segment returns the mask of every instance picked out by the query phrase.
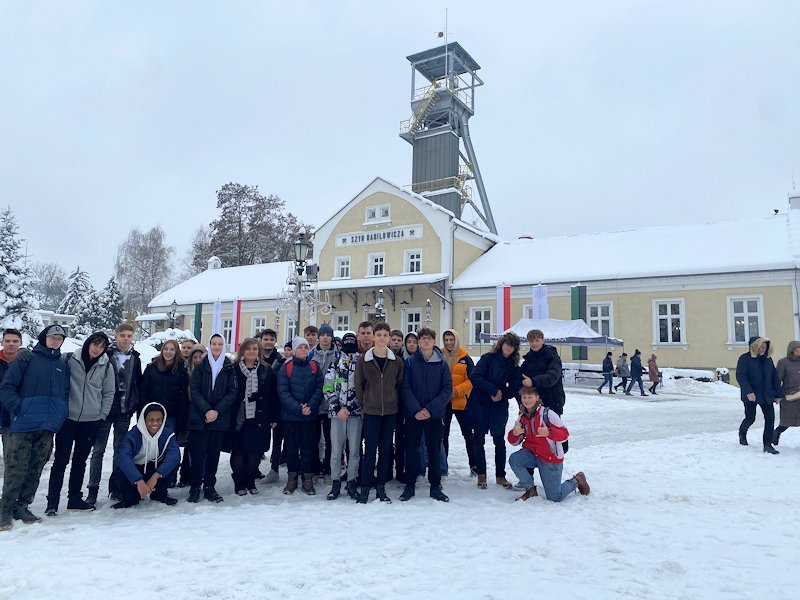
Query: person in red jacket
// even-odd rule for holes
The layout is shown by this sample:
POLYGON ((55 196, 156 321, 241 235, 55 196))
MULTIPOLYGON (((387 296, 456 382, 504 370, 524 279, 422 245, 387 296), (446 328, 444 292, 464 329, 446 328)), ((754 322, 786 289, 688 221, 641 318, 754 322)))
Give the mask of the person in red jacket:
POLYGON ((522 448, 509 457, 509 465, 526 491, 517 500, 526 500, 537 495, 532 473, 527 472, 529 468, 538 468, 547 500, 560 502, 576 489, 583 495, 588 495, 590 491, 585 475, 581 472, 576 473, 574 477, 562 482, 561 479, 563 467, 564 453, 562 445, 569 437, 569 432, 559 416, 552 410, 543 406, 537 390, 530 386, 523 386, 520 392, 522 406, 520 416, 506 438, 514 447, 522 443, 522 448))

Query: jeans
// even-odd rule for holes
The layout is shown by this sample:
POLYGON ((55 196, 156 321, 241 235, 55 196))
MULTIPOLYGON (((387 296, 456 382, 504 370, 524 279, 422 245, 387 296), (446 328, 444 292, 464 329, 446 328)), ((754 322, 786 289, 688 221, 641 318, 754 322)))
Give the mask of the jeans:
POLYGON ((638 382, 640 389, 642 395, 646 395, 645 394, 642 377, 641 375, 632 375, 630 382, 626 390, 626 394, 630 392, 634 385, 638 382))
POLYGON ((95 442, 99 430, 103 421, 80 422, 67 420, 55 436, 55 457, 51 469, 48 490, 48 500, 58 504, 67 465, 70 463, 70 455, 72 455, 70 474, 68 485, 68 499, 79 499, 83 497, 81 490, 83 483, 87 460, 95 442))
POLYGON ((222 431, 213 431, 205 430, 193 430, 189 432, 189 440, 188 445, 191 456, 192 472, 191 487, 198 487, 202 485, 206 488, 213 488, 216 483, 216 476, 220 455, 226 432, 222 431))
POLYGON ((740 426, 739 431, 740 434, 746 434, 751 425, 755 422, 756 414, 756 407, 759 406, 764 417, 764 428, 762 440, 765 446, 772 444, 774 421, 774 405, 770 402, 765 404, 743 400, 745 417, 740 426))
POLYGON ((362 489, 370 489, 375 483, 376 452, 378 456, 377 469, 377 486, 384 486, 388 479, 392 437, 396 424, 396 414, 382 416, 376 415, 363 415, 363 429, 365 445, 364 457, 361 466, 361 481, 362 489))
POLYGON ((576 480, 572 478, 562 482, 561 479, 563 467, 563 463, 549 463, 537 458, 528 448, 523 448, 509 456, 509 465, 519 480, 519 482, 526 490, 534 487, 534 480, 533 475, 528 469, 538 468, 544 489, 546 498, 553 502, 561 502, 578 487, 576 480))
POLYGON ((270 469, 278 473, 280 465, 285 460, 282 460, 282 456, 285 452, 283 441, 284 441, 284 423, 279 421, 277 425, 272 431, 272 437, 270 463, 270 469))
POLYGON ((432 487, 438 487, 441 483, 441 463, 442 437, 444 425, 442 419, 431 418, 421 421, 412 416, 406 418, 406 464, 407 468, 406 477, 406 484, 411 486, 415 485, 415 476, 408 472, 408 467, 417 463, 423 436, 424 436, 429 456, 428 480, 432 487))
POLYGON ((92 451, 90 463, 90 473, 88 487, 99 487, 102 471, 103 459, 107 446, 110 433, 113 427, 113 466, 116 466, 118 454, 123 440, 130 427, 130 415, 123 415, 112 420, 106 420, 102 422, 98 430, 96 439, 92 451))
POLYGON ((609 387, 609 392, 613 392, 613 373, 603 373, 604 380, 602 384, 598 388, 600 391, 607 383, 609 387))
POLYGON ((334 480, 341 477, 342 463, 342 457, 346 441, 348 446, 347 475, 348 481, 355 480, 359 475, 361 437, 363 424, 362 417, 349 417, 344 420, 334 417, 331 421, 331 458, 330 463, 331 473, 334 480))
POLYGON ((316 421, 284 421, 284 440, 288 473, 311 474, 314 464, 314 456, 318 451, 319 437, 316 435, 318 431, 316 421))
POLYGON ((318 446, 315 456, 315 465, 314 472, 318 474, 330 474, 329 470, 331 462, 331 419, 327 415, 319 415, 319 419, 317 425, 317 444, 319 447, 320 437, 324 438, 325 445, 324 454, 321 458, 318 446))
POLYGON ((449 457, 449 437, 452 418, 455 416, 460 428, 463 439, 464 439, 470 468, 474 468, 475 464, 474 459, 474 434, 469 424, 465 410, 453 410, 451 404, 448 403, 445 416, 443 438, 445 454, 449 457))
POLYGON ((496 477, 504 477, 506 473, 505 469, 506 461, 505 428, 508 417, 508 401, 502 401, 492 406, 489 416, 488 431, 483 426, 475 428, 473 442, 473 453, 476 472, 480 475, 487 475, 487 467, 484 446, 486 433, 491 433, 495 450, 495 471, 496 477))
POLYGON ((17 506, 26 507, 32 503, 41 475, 44 466, 49 458, 53 443, 53 431, 36 431, 34 432, 9 432, 4 439, 8 444, 3 484, 2 500, 0 502, 0 507, 5 510, 11 511, 17 506))

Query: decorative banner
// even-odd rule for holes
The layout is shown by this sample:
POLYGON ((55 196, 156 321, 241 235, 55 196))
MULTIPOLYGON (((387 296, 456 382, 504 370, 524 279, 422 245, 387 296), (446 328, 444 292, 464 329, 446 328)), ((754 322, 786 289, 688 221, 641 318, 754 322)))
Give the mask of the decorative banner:
POLYGON ((547 287, 548 286, 540 284, 536 286, 532 286, 532 319, 549 319, 549 309, 547 287))
POLYGON ((511 324, 510 292, 512 288, 508 285, 503 285, 501 286, 497 286, 497 312, 496 329, 498 333, 503 332, 510 328, 511 324))
POLYGON ((201 341, 202 329, 202 303, 197 303, 195 306, 194 325, 194 329, 193 333, 196 340, 201 341))
POLYGON ((353 232, 337 235, 335 245, 337 247, 346 247, 371 244, 381 244, 386 242, 403 241, 411 241, 423 238, 423 225, 413 225, 408 226, 398 227, 382 230, 353 232))
MULTIPOLYGON (((580 319, 587 323, 587 288, 585 285, 578 284, 571 286, 571 319, 580 319)), ((572 346, 572 356, 573 360, 588 360, 588 350, 586 346, 572 346)))
POLYGON ((218 298, 214 303, 212 318, 211 332, 210 333, 209 338, 215 334, 222 334, 221 319, 221 302, 218 298))
POLYGON ((233 354, 237 351, 239 343, 239 327, 241 308, 241 302, 238 298, 233 301, 232 318, 232 323, 231 346, 230 350, 233 354))

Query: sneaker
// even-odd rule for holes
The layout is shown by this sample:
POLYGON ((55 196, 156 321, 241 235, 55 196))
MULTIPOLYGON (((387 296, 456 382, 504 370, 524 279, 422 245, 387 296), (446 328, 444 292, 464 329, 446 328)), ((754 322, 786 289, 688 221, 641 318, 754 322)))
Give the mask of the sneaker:
POLYGON ((513 484, 506 479, 505 476, 499 476, 497 477, 496 478, 496 482, 499 486, 500 485, 506 489, 513 489, 513 484))
POLYGON ((400 501, 404 502, 408 501, 415 496, 415 485, 406 485, 400 497, 400 501))
POLYGON ((577 483, 577 488, 580 494, 585 496, 590 494, 590 487, 585 476, 583 472, 577 472, 574 477, 577 483))
POLYGON ((95 505, 84 501, 82 498, 73 498, 68 500, 67 510, 76 511, 91 511, 95 510, 95 505))
POLYGON ((449 502, 449 496, 445 495, 439 486, 433 486, 430 491, 430 497, 438 501, 443 502, 449 502))
POLYGON ((0 512, 0 531, 6 531, 11 529, 13 525, 12 515, 11 511, 5 509, 0 512))
POLYGON ((302 486, 303 492, 309 495, 315 495, 316 493, 314 486, 313 478, 309 479, 304 479, 302 486))
POLYGON ((47 500, 47 506, 45 512, 46 516, 52 517, 57 515, 58 505, 59 503, 57 498, 53 499, 49 498, 47 500))
POLYGON ((341 480, 338 479, 332 482, 332 487, 330 491, 327 495, 327 500, 335 500, 339 497, 340 493, 341 485, 341 480))
POLYGON ((251 495, 257 495, 259 494, 259 490, 257 488, 253 487, 248 489, 248 493, 251 495))
POLYGON ((772 445, 768 444, 766 446, 765 444, 763 451, 770 454, 777 455, 779 454, 779 451, 775 449, 772 445))
POLYGON ((283 490, 283 495, 290 495, 294 493, 298 487, 296 478, 290 477, 285 486, 283 490))
POLYGON ((270 470, 269 472, 264 479, 264 483, 268 484, 277 483, 279 480, 279 474, 278 472, 274 470, 270 470))
POLYGON ((157 496, 151 495, 151 500, 159 502, 164 504, 168 506, 173 506, 179 503, 177 499, 169 496, 167 493, 161 496, 157 496))
POLYGON ((199 502, 200 497, 201 493, 201 489, 199 486, 195 487, 194 486, 190 488, 190 493, 187 501, 190 503, 195 503, 199 502))
POLYGON ((527 490, 523 494, 514 500, 518 501, 526 501, 531 498, 536 497, 538 494, 535 486, 527 490))
POLYGON ((485 474, 481 475, 479 474, 477 477, 477 487, 480 489, 487 489, 487 477, 485 474))
POLYGON ((392 502, 386 493, 385 488, 383 485, 376 487, 377 497, 381 502, 388 503, 392 502))
POLYGON ((213 503, 218 503, 224 500, 222 496, 218 494, 214 487, 212 486, 204 488, 204 497, 209 501, 213 503))
POLYGON ((356 480, 348 480, 346 484, 345 489, 349 497, 355 501, 358 497, 358 491, 357 487, 356 480))

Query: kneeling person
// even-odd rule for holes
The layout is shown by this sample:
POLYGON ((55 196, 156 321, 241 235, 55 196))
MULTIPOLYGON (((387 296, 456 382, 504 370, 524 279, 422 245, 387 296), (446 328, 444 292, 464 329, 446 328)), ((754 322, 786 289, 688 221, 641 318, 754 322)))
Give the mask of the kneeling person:
POLYGON ((590 489, 584 474, 580 471, 572 478, 562 482, 561 478, 563 467, 564 453, 562 444, 569 438, 569 432, 555 411, 544 406, 535 387, 525 386, 519 391, 523 409, 514 427, 508 434, 508 441, 515 446, 522 444, 523 448, 510 456, 509 463, 513 471, 526 491, 518 500, 526 500, 537 495, 532 473, 528 473, 528 468, 538 468, 547 500, 560 502, 576 489, 583 495, 589 495, 590 489))
POLYGON ((144 408, 135 427, 128 432, 122 442, 117 465, 111 477, 110 486, 112 493, 123 500, 112 508, 126 508, 137 504, 147 497, 168 505, 176 504, 177 500, 168 496, 169 477, 177 468, 180 462, 180 452, 174 432, 165 426, 166 412, 163 406, 157 403, 149 403, 144 408))

